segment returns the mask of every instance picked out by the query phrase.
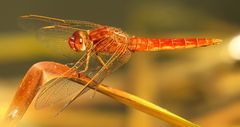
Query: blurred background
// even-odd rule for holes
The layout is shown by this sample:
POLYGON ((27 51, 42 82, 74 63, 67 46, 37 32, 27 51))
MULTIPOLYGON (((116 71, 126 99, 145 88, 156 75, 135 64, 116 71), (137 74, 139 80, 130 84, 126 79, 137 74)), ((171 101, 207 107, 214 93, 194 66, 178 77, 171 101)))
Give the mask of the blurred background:
MULTIPOLYGON (((54 50, 50 50, 38 43, 34 34, 25 32, 19 28, 17 18, 22 15, 31 14, 36 14, 67 19, 75 19, 91 21, 96 23, 114 26, 120 28, 131 35, 158 38, 165 37, 205 37, 218 38, 224 40, 221 44, 208 47, 170 51, 152 52, 145 52, 135 53, 127 64, 105 80, 104 84, 126 91, 150 101, 164 108, 185 118, 205 127, 227 127, 240 126, 240 29, 240 20, 239 7, 240 1, 234 0, 229 1, 225 0, 221 1, 217 0, 203 0, 199 1, 193 0, 170 0, 166 1, 162 0, 155 1, 139 0, 126 0, 118 1, 106 0, 102 1, 92 0, 65 0, 51 1, 47 0, 35 1, 26 0, 16 1, 7 1, 1 0, 0 13, 1 18, 0 22, 0 118, 4 115, 15 93, 16 89, 27 70, 35 63, 42 61, 55 61, 65 63, 65 60, 59 54, 53 54, 54 50)), ((170 126, 160 120, 124 105, 112 99, 98 93, 91 99, 93 92, 89 92, 89 94, 85 95, 59 116, 55 119, 52 115, 48 115, 43 111, 37 111, 31 106, 18 127, 36 126, 37 127, 75 127, 79 126, 92 127, 133 127, 170 126)))

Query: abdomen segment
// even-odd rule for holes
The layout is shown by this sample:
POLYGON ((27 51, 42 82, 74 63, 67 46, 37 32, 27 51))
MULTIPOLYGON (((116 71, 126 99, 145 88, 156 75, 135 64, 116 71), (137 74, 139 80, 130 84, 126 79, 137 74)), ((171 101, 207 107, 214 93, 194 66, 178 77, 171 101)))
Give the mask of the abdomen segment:
POLYGON ((219 43, 221 40, 220 39, 202 38, 165 38, 155 39, 136 37, 132 37, 128 40, 130 40, 129 49, 133 51, 152 51, 167 50, 178 49, 189 48, 198 47, 202 47, 219 43))

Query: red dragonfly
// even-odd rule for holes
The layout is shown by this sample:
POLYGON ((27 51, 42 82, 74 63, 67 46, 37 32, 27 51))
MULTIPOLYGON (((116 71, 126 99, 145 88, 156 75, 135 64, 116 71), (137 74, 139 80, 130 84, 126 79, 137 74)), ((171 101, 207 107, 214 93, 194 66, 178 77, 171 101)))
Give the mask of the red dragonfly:
POLYGON ((33 24, 33 27, 38 27, 38 35, 42 42, 48 43, 54 43, 54 46, 61 45, 65 45, 64 48, 70 49, 72 53, 77 53, 77 55, 82 57, 72 65, 72 68, 76 69, 92 78, 90 82, 89 82, 82 88, 78 87, 81 85, 73 85, 73 83, 67 79, 63 78, 58 78, 50 82, 46 85, 42 89, 36 100, 35 107, 40 108, 51 105, 54 105, 60 101, 64 99, 64 105, 62 109, 63 110, 77 98, 88 90, 87 86, 93 82, 95 83, 99 83, 108 75, 117 69, 128 61, 132 53, 138 51, 153 51, 168 50, 181 49, 206 46, 215 44, 220 42, 221 40, 218 39, 206 38, 149 38, 130 36, 121 30, 121 29, 109 26, 97 24, 91 22, 75 20, 66 20, 37 15, 28 15, 24 16, 21 16, 21 20, 29 22, 26 24, 33 24), (61 33, 62 37, 55 37, 56 39, 62 41, 56 41, 48 38, 47 36, 51 36, 52 33, 56 35, 61 33))

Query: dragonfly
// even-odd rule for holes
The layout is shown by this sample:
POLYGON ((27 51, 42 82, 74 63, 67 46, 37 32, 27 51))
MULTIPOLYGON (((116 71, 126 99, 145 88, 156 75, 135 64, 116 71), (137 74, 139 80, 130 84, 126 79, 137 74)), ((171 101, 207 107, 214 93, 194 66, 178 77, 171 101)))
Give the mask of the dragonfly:
MULTIPOLYGON (((44 85, 35 102, 35 108, 40 109, 48 106, 58 104, 61 100, 63 105, 59 112, 63 111, 68 106, 75 100, 89 90, 88 86, 93 83, 96 85, 102 82, 105 78, 124 64, 128 62, 134 52, 170 50, 202 47, 217 44, 222 41, 220 39, 208 38, 148 38, 144 37, 130 36, 118 28, 110 26, 98 24, 86 21, 76 20, 67 20, 38 15, 26 15, 19 18, 24 21, 23 26, 28 29, 35 28, 38 32, 38 36, 43 43, 53 43, 54 48, 58 45, 66 50, 70 50, 71 53, 77 54, 78 60, 71 65, 71 69, 75 69, 91 78, 91 80, 82 87, 80 89, 79 85, 75 84, 70 80, 63 77, 57 78, 44 85), (49 39, 49 36, 54 36, 55 39, 49 39), (62 36, 55 36, 60 34, 62 36)), ((70 70, 64 73, 72 72, 70 70)))

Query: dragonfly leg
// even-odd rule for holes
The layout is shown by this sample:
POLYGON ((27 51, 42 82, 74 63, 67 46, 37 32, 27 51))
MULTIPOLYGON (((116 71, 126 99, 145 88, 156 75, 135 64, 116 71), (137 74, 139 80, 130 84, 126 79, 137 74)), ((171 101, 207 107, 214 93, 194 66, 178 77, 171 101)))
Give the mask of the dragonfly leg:
POLYGON ((87 71, 88 69, 90 58, 90 56, 91 52, 88 52, 87 55, 85 63, 85 65, 84 69, 79 72, 82 73, 83 73, 87 71))
POLYGON ((98 60, 102 65, 104 67, 106 68, 104 69, 108 69, 108 67, 107 67, 105 62, 104 61, 101 57, 101 55, 100 57, 97 53, 96 55, 98 60))
POLYGON ((87 54, 85 55, 87 55, 86 59, 85 63, 86 61, 85 66, 85 68, 79 72, 82 73, 83 73, 87 71, 88 70, 90 58, 93 50, 92 51, 93 45, 93 43, 89 43, 90 45, 88 47, 87 54))

